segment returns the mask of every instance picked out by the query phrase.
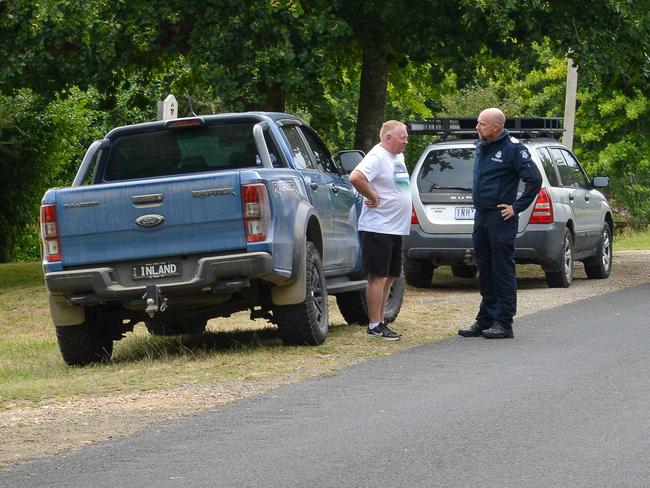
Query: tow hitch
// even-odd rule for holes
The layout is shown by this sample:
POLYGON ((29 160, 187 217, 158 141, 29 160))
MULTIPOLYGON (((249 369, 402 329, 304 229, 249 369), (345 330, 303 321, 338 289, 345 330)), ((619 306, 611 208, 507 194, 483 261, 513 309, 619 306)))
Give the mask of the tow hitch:
POLYGON ((145 312, 149 315, 150 318, 153 318, 156 312, 164 312, 167 308, 167 298, 162 297, 158 288, 156 285, 146 285, 146 293, 141 297, 145 300, 146 304, 145 312))

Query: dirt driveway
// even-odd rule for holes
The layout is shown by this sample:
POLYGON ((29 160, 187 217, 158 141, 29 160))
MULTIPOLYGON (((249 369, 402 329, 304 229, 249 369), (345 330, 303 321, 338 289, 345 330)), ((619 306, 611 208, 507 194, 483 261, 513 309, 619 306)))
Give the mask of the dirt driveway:
MULTIPOLYGON (((0 413, 0 467, 80 448, 91 443, 137 432, 152 424, 216 408, 227 403, 305 378, 304 373, 300 378, 288 376, 257 381, 242 381, 238 383, 214 383, 206 385, 188 385, 174 389, 128 394, 78 397, 64 402, 43 403, 37 406, 15 407, 0 413)), ((542 277, 520 279, 518 312, 520 316, 627 287, 650 282, 650 251, 615 252, 613 274, 608 280, 587 280, 582 269, 578 270, 575 282, 569 289, 547 289, 542 277)), ((461 288, 443 284, 427 290, 406 289, 405 305, 412 307, 433 307, 435 303, 450 302, 458 312, 443 330, 452 335, 459 326, 471 323, 476 312, 479 298, 475 285, 461 288)), ((315 367, 308 376, 317 376, 326 372, 315 367)))

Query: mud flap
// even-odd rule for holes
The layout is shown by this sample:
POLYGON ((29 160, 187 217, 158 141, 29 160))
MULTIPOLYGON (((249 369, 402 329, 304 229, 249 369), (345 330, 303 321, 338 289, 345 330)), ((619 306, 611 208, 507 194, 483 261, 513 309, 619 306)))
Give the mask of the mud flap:
POLYGON ((70 326, 82 324, 85 320, 85 310, 83 306, 79 305, 70 305, 63 296, 58 296, 56 297, 49 293, 48 294, 48 299, 51 317, 52 321, 55 326, 70 326))
POLYGON ((298 253, 300 257, 297 261, 298 268, 299 267, 296 280, 290 284, 285 286, 271 288, 271 294, 272 301, 274 305, 288 305, 301 303, 305 300, 306 278, 305 249, 305 242, 304 237, 299 247, 300 251, 298 253))

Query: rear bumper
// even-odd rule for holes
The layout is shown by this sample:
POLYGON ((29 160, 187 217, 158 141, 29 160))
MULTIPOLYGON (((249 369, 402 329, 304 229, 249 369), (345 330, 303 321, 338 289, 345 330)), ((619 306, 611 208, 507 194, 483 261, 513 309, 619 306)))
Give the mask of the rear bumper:
POLYGON ((288 273, 273 272, 271 254, 264 252, 254 252, 201 258, 187 264, 192 270, 178 279, 161 279, 143 280, 135 282, 124 278, 125 274, 124 267, 100 267, 45 273, 46 286, 52 295, 63 295, 73 304, 96 300, 107 301, 143 298, 148 286, 155 285, 161 293, 167 296, 187 294, 200 291, 211 291, 215 293, 234 291, 249 286, 248 279, 262 279, 274 283, 286 282, 289 277, 288 273))
MULTIPOLYGON (((431 234, 423 232, 420 226, 414 224, 409 235, 404 238, 404 254, 407 259, 429 261, 436 266, 456 264, 473 264, 473 243, 471 233, 459 234, 431 234)), ((540 264, 546 269, 552 269, 555 263, 559 262, 563 248, 564 225, 557 223, 540 225, 528 225, 524 232, 518 234, 515 240, 515 259, 518 264, 540 264)))

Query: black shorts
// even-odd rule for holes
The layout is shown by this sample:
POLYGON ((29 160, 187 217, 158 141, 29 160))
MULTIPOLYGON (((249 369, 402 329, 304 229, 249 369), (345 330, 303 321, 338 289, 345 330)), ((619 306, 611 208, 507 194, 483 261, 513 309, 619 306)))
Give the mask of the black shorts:
POLYGON ((364 271, 373 275, 399 277, 402 269, 402 236, 389 234, 361 231, 361 239, 363 251, 363 259, 364 271))

